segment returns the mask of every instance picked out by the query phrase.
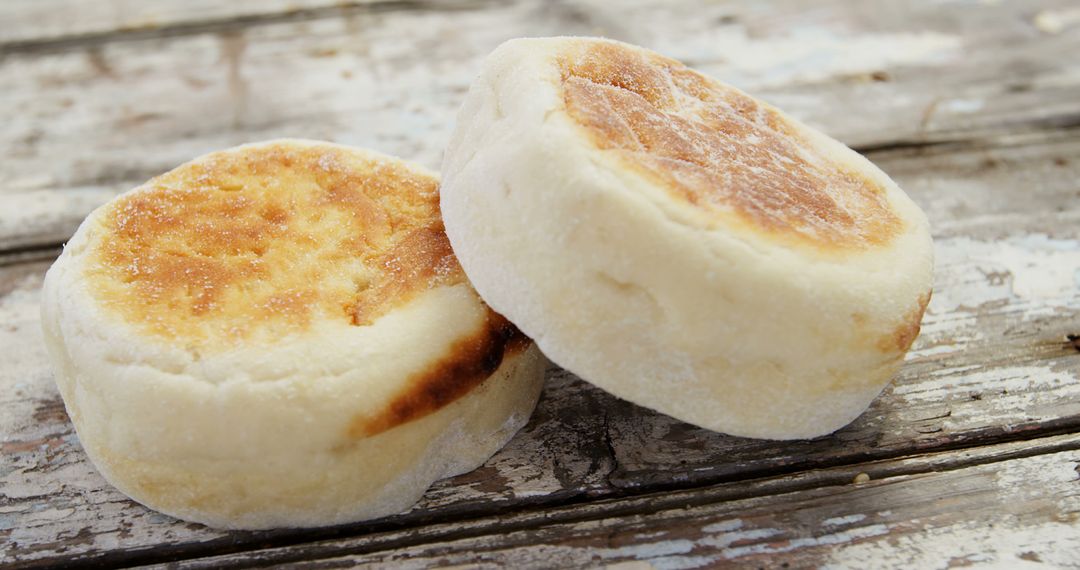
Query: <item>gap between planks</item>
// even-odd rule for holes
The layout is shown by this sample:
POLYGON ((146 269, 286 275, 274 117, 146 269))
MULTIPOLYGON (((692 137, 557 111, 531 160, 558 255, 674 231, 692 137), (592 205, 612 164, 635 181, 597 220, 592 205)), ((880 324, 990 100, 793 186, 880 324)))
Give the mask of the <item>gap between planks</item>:
POLYGON ((0 62, 8 55, 56 53, 74 49, 99 47, 107 43, 188 36, 209 33, 220 33, 272 24, 301 22, 356 15, 401 11, 445 12, 449 11, 477 9, 499 5, 493 0, 345 0, 330 5, 301 8, 277 12, 251 13, 218 18, 200 19, 194 18, 158 26, 152 24, 112 30, 65 34, 47 38, 0 41, 0 62))
POLYGON ((7 266, 17 265, 42 261, 54 261, 62 252, 65 241, 61 242, 46 244, 38 246, 16 247, 8 249, 4 249, 0 243, 0 268, 7 266))
POLYGON ((1080 132, 1080 113, 1067 113, 1059 115, 1028 119, 1021 123, 998 127, 988 130, 957 131, 936 133, 934 138, 898 139, 894 141, 852 145, 851 149, 871 159, 882 156, 940 153, 941 154, 987 149, 997 149, 1064 140, 1077 137, 1080 132))
POLYGON ((648 514, 673 509, 684 509, 724 502, 772 496, 815 489, 856 485, 855 477, 865 473, 871 481, 946 472, 1060 452, 1080 450, 1080 434, 1070 433, 1029 440, 981 446, 958 451, 943 451, 865 463, 822 468, 793 474, 663 492, 569 504, 471 519, 435 522, 430 524, 385 532, 316 542, 283 544, 262 550, 250 550, 210 557, 183 559, 174 557, 135 559, 115 562, 122 564, 139 564, 181 562, 169 566, 173 568, 241 568, 329 558, 347 555, 366 554, 427 544, 488 536, 563 524, 648 514))

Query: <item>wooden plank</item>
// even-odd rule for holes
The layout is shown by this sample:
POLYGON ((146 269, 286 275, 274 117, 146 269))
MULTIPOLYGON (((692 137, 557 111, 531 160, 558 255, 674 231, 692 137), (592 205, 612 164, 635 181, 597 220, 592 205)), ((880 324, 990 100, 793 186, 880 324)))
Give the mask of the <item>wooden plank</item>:
POLYGON ((200 556, 266 545, 345 536, 571 502, 744 480, 921 452, 977 445, 1080 429, 1080 352, 1065 336, 1080 331, 1080 227, 1076 223, 1079 161, 1058 159, 1077 155, 1078 136, 1065 135, 1017 145, 891 151, 881 161, 927 209, 939 234, 936 291, 919 340, 899 378, 859 420, 835 435, 810 441, 780 443, 734 438, 701 430, 613 398, 562 371, 552 369, 540 407, 525 430, 480 470, 437 484, 417 507, 403 515, 369 523, 302 532, 224 533, 174 521, 128 501, 101 480, 81 454, 53 385, 37 328, 38 290, 46 263, 22 263, 0 268, 0 350, 8 365, 0 370, 0 463, 0 555, 26 566, 66 562, 131 563, 200 556), (1011 197, 1022 182, 1027 203, 1011 197))
POLYGON ((1080 195, 1080 127, 1035 133, 1002 135, 996 139, 943 145, 930 148, 917 147, 875 152, 872 156, 929 215, 936 239, 967 237, 992 240, 1011 232, 1041 233, 1064 238, 1076 238, 1076 200, 1080 195))
POLYGON ((497 5, 464 3, 474 9, 346 11, 344 17, 294 21, 262 21, 227 29, 69 45, 58 52, 10 53, 0 61, 0 107, 9 119, 0 128, 0 196, 0 250, 58 244, 90 209, 115 194, 199 154, 244 142, 282 136, 312 137, 371 147, 437 167, 458 105, 483 56, 504 39, 521 35, 602 34, 656 48, 762 96, 852 145, 876 148, 992 136, 998 133, 1075 124, 1080 120, 1080 25, 1067 24, 1048 32, 1033 25, 1035 17, 1067 10, 1068 0, 1015 3, 940 3, 909 5, 903 9, 886 0, 809 5, 795 0, 663 4, 640 0, 616 5, 590 0, 539 5, 521 0, 497 5))
POLYGON ((965 566, 1024 567, 1024 563, 1038 563, 1057 568, 1075 568, 1080 557, 1080 488, 1078 481, 1080 436, 1071 435, 1044 442, 1027 442, 862 465, 859 469, 836 468, 795 476, 518 514, 449 525, 438 525, 179 563, 177 568, 222 568, 289 563, 290 567, 315 568, 364 567, 406 569, 466 565, 470 568, 712 568, 948 568, 965 566), (1057 452, 1029 456, 1043 448, 1057 452))

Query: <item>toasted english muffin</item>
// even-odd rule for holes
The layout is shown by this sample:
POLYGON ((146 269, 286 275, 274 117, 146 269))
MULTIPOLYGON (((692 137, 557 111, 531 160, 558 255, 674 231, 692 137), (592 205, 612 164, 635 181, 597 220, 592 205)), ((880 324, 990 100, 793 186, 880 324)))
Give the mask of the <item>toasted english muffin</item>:
POLYGON ((489 56, 466 98, 444 159, 441 201, 447 234, 465 271, 485 301, 529 335, 554 362, 618 396, 703 427, 740 436, 782 439, 813 437, 832 432, 856 418, 891 379, 913 341, 931 293, 932 247, 926 216, 883 172, 852 150, 738 90, 646 49, 589 37, 510 40, 489 56))
POLYGON ((45 277, 42 312, 46 341, 55 364, 56 380, 83 447, 107 480, 133 499, 164 513, 216 527, 250 529, 328 525, 399 513, 414 504, 434 480, 474 469, 502 446, 526 422, 539 396, 545 361, 531 342, 478 298, 452 254, 439 217, 437 177, 417 166, 369 151, 313 141, 281 140, 233 148, 201 157, 116 198, 89 215, 45 277))

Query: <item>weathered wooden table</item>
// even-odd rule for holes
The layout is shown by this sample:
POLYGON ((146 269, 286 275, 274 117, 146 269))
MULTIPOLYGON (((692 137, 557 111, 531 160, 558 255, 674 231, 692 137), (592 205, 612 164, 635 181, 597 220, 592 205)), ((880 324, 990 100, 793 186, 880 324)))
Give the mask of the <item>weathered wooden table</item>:
MULTIPOLYGON (((1080 567, 1080 273, 1080 6, 1074 1, 798 2, 412 1, 344 2, 337 0, 110 2, 15 0, 0 5, 0 542, 0 564, 12 566, 171 564, 182 568, 287 564, 333 567, 349 565, 676 568, 707 566, 940 568, 986 563, 1080 567), (437 484, 413 511, 374 522, 304 531, 219 532, 151 512, 111 489, 87 462, 54 387, 38 329, 38 295, 43 273, 82 217, 105 199, 198 154, 239 143, 278 136, 302 136, 368 146, 437 166, 456 108, 483 55, 513 35, 602 34, 652 47, 762 96, 862 151, 894 177, 928 213, 934 228, 938 261, 936 289, 918 341, 898 379, 856 423, 827 438, 785 443, 747 440, 710 433, 620 401, 557 369, 551 369, 543 399, 529 426, 480 470, 437 484)), ((800 339, 776 338, 776 351, 800 339)))

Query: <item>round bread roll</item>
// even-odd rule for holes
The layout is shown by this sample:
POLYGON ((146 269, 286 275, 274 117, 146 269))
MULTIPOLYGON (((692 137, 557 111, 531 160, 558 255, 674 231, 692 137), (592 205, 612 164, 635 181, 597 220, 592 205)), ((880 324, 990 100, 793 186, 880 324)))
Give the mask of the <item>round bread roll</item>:
POLYGON ((778 439, 808 438, 833 432, 857 417, 892 378, 916 335, 932 288, 932 244, 925 215, 884 173, 852 150, 738 90, 642 48, 597 38, 549 38, 512 40, 491 53, 466 98, 444 160, 441 202, 447 233, 464 270, 485 301, 534 339, 552 361, 619 397, 709 429, 741 436, 778 439))
POLYGON ((60 391, 84 449, 108 481, 135 500, 174 517, 222 528, 251 529, 329 525, 399 513, 414 504, 434 480, 478 468, 527 421, 541 390, 545 360, 531 342, 478 298, 451 252, 439 216, 437 178, 417 166, 370 151, 311 141, 282 140, 244 146, 201 157, 124 194, 89 215, 46 276, 42 311, 45 334, 60 391))

